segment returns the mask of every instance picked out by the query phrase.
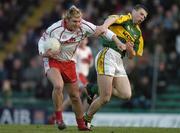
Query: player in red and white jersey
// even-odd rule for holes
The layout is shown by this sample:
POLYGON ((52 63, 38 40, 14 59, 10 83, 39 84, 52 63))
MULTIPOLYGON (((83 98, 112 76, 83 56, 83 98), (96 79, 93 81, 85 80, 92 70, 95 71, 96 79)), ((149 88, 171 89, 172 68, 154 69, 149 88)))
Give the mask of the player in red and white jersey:
MULTIPOLYGON (((53 87, 52 97, 54 105, 56 118, 56 122, 60 130, 65 129, 66 127, 63 121, 62 114, 63 92, 64 85, 66 86, 68 94, 69 94, 76 117, 77 124, 80 131, 89 130, 86 126, 83 117, 83 112, 82 103, 79 94, 79 89, 77 81, 77 77, 76 72, 75 63, 72 58, 78 46, 83 38, 87 37, 96 33, 96 26, 93 24, 82 19, 82 14, 80 10, 74 6, 71 6, 67 11, 63 19, 55 23, 47 29, 40 39, 38 44, 39 54, 43 57, 45 72, 53 87), (43 46, 45 40, 50 37, 53 37, 59 40, 62 45, 60 51, 53 52, 49 49, 50 50, 45 51, 43 46)), ((106 31, 104 35, 107 39, 112 40, 116 43, 119 49, 123 50, 126 48, 122 44, 118 39, 114 33, 109 30, 106 31)))
POLYGON ((91 49, 88 45, 87 47, 88 39, 89 38, 85 38, 80 44, 80 45, 77 49, 75 56, 76 62, 76 70, 78 74, 80 82, 81 82, 80 87, 82 83, 82 86, 86 86, 88 81, 87 79, 87 75, 88 77, 90 67, 93 65, 93 57, 91 49))

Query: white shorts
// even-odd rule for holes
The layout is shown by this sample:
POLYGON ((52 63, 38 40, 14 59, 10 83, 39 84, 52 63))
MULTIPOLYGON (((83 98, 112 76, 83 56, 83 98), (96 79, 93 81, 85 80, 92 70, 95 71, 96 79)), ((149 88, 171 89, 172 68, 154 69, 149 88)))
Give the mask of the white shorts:
POLYGON ((105 47, 105 48, 102 49, 97 55, 95 61, 95 65, 97 73, 97 74, 102 75, 109 75, 114 77, 118 77, 127 76, 123 63, 121 56, 121 54, 110 48, 105 47))

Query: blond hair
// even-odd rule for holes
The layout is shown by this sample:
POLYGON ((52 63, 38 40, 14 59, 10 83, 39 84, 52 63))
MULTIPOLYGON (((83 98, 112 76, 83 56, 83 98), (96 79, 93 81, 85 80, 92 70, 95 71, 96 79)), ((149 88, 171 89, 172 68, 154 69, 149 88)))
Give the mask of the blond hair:
POLYGON ((75 6, 74 5, 70 7, 63 16, 64 19, 69 19, 73 17, 76 17, 77 18, 82 16, 82 14, 80 10, 75 6))

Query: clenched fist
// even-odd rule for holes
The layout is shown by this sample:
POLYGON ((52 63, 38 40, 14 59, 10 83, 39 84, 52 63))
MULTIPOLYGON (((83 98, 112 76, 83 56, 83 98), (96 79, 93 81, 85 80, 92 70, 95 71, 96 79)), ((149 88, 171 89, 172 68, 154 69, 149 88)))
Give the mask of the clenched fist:
POLYGON ((132 59, 136 54, 136 53, 133 47, 134 45, 134 44, 130 42, 126 42, 126 50, 128 54, 129 59, 132 59))

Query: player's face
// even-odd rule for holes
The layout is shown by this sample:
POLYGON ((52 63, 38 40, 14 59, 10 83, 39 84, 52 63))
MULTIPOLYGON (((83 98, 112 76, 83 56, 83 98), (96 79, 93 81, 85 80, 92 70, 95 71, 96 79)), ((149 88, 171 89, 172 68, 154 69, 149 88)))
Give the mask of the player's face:
POLYGON ((81 23, 82 19, 81 17, 73 17, 69 19, 67 23, 68 23, 68 28, 73 31, 75 31, 80 28, 81 23))
POLYGON ((148 14, 147 13, 143 8, 141 8, 137 10, 133 10, 132 14, 133 20, 133 21, 135 24, 139 24, 143 22, 146 18, 148 14))

